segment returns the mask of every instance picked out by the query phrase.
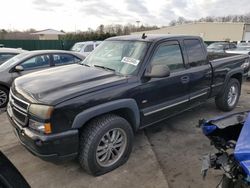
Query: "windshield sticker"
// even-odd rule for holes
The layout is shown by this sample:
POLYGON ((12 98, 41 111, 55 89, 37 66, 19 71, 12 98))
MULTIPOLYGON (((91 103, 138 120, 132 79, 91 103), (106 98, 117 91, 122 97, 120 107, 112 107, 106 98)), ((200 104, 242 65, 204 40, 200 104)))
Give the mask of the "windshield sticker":
POLYGON ((122 57, 124 58, 120 61, 123 63, 131 64, 132 65, 137 66, 139 63, 141 61, 133 58, 127 57, 122 57))

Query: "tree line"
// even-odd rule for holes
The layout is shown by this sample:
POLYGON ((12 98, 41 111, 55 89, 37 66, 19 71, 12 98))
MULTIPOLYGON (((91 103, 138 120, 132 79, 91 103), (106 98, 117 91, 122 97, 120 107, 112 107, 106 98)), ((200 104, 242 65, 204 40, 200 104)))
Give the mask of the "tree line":
POLYGON ((66 33, 66 35, 60 37, 60 39, 65 40, 74 40, 78 41, 91 40, 103 40, 110 37, 114 36, 127 35, 131 34, 133 32, 151 30, 158 29, 160 28, 156 26, 142 25, 138 26, 131 24, 124 25, 118 24, 104 25, 102 24, 98 26, 96 30, 93 30, 89 28, 88 31, 83 31, 85 32, 80 31, 68 33, 66 33))
MULTIPOLYGON (((158 29, 158 26, 140 25, 127 24, 125 25, 117 24, 105 25, 101 24, 94 30, 90 28, 86 31, 65 32, 65 35, 60 36, 59 39, 62 40, 86 41, 89 40, 103 40, 110 37, 115 36, 124 35, 128 35, 132 33, 132 32, 149 30, 158 29)), ((0 29, 0 39, 5 40, 15 40, 19 39, 26 40, 37 40, 39 36, 35 35, 31 35, 31 33, 33 33, 37 31, 34 29, 29 29, 25 31, 11 30, 0 29)), ((63 30, 60 31, 64 32, 63 30)))
MULTIPOLYGON (((82 31, 68 32, 64 35, 60 36, 60 40, 72 40, 76 41, 97 40, 103 40, 112 36, 127 35, 133 33, 133 32, 144 31, 159 29, 159 26, 141 25, 128 24, 124 25, 118 24, 113 24, 107 25, 101 24, 94 30, 90 28, 86 31, 82 31)), ((183 24, 199 22, 239 22, 250 23, 250 13, 243 15, 232 15, 216 17, 210 16, 205 17, 195 20, 190 20, 183 17, 178 17, 177 19, 170 21, 169 26, 173 26, 183 24)), ((38 36, 33 35, 29 34, 37 31, 34 29, 23 31, 11 31, 3 29, 0 29, 0 39, 18 39, 31 40, 38 39, 38 36)))
POLYGON ((211 16, 203 17, 199 19, 195 20, 190 20, 183 17, 178 17, 177 19, 170 21, 169 26, 173 26, 178 25, 190 23, 201 22, 229 22, 238 23, 236 22, 250 23, 250 13, 248 13, 244 15, 231 15, 215 17, 216 16, 211 16))

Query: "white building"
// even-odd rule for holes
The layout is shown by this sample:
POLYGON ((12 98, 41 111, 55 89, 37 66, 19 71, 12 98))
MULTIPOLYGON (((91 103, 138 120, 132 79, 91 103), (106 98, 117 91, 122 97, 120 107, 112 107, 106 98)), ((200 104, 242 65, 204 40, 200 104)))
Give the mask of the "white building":
POLYGON ((250 41, 250 24, 241 23, 221 22, 223 23, 215 22, 199 22, 195 23, 185 24, 180 25, 164 27, 156 30, 147 31, 131 33, 134 34, 140 34, 144 33, 149 34, 182 34, 200 36, 202 37, 204 41, 250 41))
POLYGON ((32 33, 32 35, 37 35, 39 36, 39 40, 57 40, 59 39, 59 35, 65 35, 65 33, 63 32, 51 29, 48 29, 44 30, 32 33))

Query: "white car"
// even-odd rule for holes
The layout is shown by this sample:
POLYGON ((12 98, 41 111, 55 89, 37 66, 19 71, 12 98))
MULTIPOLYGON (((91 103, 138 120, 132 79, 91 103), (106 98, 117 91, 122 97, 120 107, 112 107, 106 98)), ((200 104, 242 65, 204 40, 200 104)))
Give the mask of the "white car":
POLYGON ((241 54, 249 54, 250 56, 250 46, 238 46, 238 47, 234 49, 226 50, 226 53, 241 54))
MULTIPOLYGON (((237 45, 237 48, 229 50, 226 50, 226 53, 237 54, 248 54, 250 58, 250 44, 248 43, 239 43, 241 44, 237 45)), ((250 70, 248 73, 248 78, 250 78, 250 70)))
POLYGON ((79 52, 80 53, 84 55, 85 57, 89 55, 102 41, 86 41, 84 42, 79 42, 75 43, 71 49, 71 51, 79 52))

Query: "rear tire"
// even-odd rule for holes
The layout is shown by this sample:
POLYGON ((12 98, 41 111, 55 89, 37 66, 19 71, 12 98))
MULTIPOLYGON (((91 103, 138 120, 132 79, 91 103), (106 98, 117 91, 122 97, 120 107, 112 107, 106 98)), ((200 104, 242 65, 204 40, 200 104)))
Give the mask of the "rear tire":
POLYGON ((107 114, 94 119, 89 122, 83 129, 80 136, 80 143, 79 154, 78 159, 80 164, 88 173, 96 176, 101 175, 113 170, 123 164, 127 161, 131 152, 133 143, 133 131, 131 126, 126 119, 116 115, 111 114, 107 114))
POLYGON ((0 86, 0 108, 2 108, 6 107, 9 99, 9 90, 4 87, 0 86))
POLYGON ((215 99, 216 106, 221 110, 224 111, 230 111, 234 109, 238 102, 240 96, 241 86, 238 80, 234 78, 231 78, 228 83, 225 89, 222 94, 222 95, 217 96, 215 99))

